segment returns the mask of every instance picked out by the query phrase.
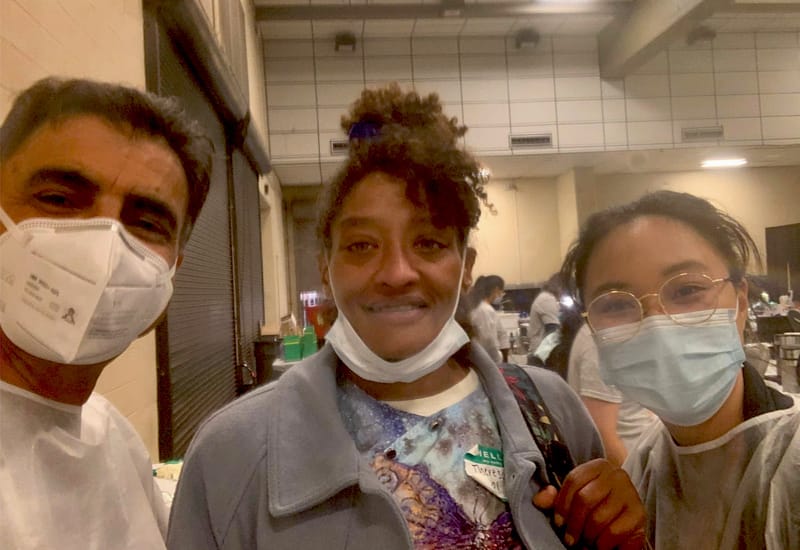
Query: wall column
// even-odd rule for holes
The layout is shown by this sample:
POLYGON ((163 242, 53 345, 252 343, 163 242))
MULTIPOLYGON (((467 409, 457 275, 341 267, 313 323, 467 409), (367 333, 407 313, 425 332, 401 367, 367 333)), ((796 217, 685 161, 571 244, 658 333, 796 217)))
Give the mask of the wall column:
POLYGON ((560 175, 557 180, 560 254, 563 259, 571 243, 577 238, 580 227, 597 208, 596 187, 594 170, 590 167, 577 167, 560 175))

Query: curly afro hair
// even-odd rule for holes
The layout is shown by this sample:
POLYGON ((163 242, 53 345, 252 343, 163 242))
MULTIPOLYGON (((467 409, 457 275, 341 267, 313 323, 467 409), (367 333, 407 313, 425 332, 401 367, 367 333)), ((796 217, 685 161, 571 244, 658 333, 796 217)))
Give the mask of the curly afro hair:
POLYGON ((466 126, 459 125, 456 118, 446 117, 436 93, 421 98, 416 92, 403 92, 398 84, 393 83, 382 89, 365 89, 351 108, 349 114, 342 117, 341 126, 349 136, 349 159, 320 195, 317 235, 325 250, 330 250, 332 225, 344 202, 356 184, 372 173, 380 172, 406 182, 406 196, 411 203, 430 212, 435 227, 455 227, 462 246, 469 230, 476 227, 480 217, 480 201, 489 206, 484 188, 485 179, 476 160, 460 146, 459 140, 467 131, 466 126))

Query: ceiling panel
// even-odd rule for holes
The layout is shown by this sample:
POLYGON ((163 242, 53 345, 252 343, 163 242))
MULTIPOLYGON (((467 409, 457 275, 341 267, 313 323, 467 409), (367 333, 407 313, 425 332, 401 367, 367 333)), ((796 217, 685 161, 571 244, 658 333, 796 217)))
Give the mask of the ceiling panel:
POLYGON ((800 31, 800 3, 797 11, 778 12, 770 11, 724 12, 716 13, 702 23, 718 32, 743 32, 776 31, 780 30, 789 31, 800 31))
POLYGON ((541 35, 551 35, 556 34, 557 29, 563 25, 567 16, 547 15, 534 16, 523 18, 518 18, 515 22, 511 32, 513 32, 522 28, 533 28, 541 35))
MULTIPOLYGON (((263 37, 271 39, 310 38, 313 22, 313 32, 315 37, 332 37, 339 31, 350 31, 358 36, 385 37, 435 36, 444 37, 467 36, 510 36, 522 28, 533 28, 541 35, 597 35, 611 20, 611 16, 538 16, 522 18, 475 18, 466 20, 461 18, 409 19, 329 20, 300 21, 292 20, 276 20, 259 22, 263 37)), ((728 20, 719 22, 719 25, 727 25, 730 30, 736 30, 728 20)))
POLYGON ((300 164, 273 164, 273 168, 282 185, 316 185, 322 183, 319 162, 314 163, 300 164))
POLYGON ((314 38, 334 38, 337 33, 346 31, 351 32, 358 37, 362 36, 364 25, 364 20, 312 20, 314 38))
POLYGON ((465 13, 455 17, 440 17, 438 7, 443 0, 255 0, 256 10, 262 9, 258 20, 274 25, 281 37, 305 38, 305 28, 283 26, 277 21, 313 21, 315 34, 320 30, 317 23, 325 21, 329 30, 340 17, 362 21, 362 27, 371 37, 386 36, 509 36, 521 26, 533 26, 540 34, 549 35, 558 33, 579 34, 597 34, 617 15, 626 13, 629 2, 619 0, 565 1, 535 1, 527 4, 524 0, 466 0, 465 13), (338 6, 345 8, 345 14, 338 6))
POLYGON ((375 19, 364 21, 363 33, 365 37, 379 38, 380 37, 407 37, 411 36, 414 26, 416 20, 410 19, 375 19))
POLYGON ((613 16, 607 15, 572 15, 563 17, 563 23, 557 30, 558 34, 572 35, 593 34, 598 34, 613 20, 613 16))
POLYGON ((461 30, 461 36, 506 36, 510 31, 514 23, 514 18, 477 18, 467 19, 461 30))
POLYGON ((417 19, 413 31, 413 36, 419 37, 428 36, 440 37, 449 36, 457 36, 465 23, 465 19, 453 18, 446 19, 417 19))
POLYGON ((743 32, 776 31, 781 30, 796 31, 800 30, 800 14, 749 13, 747 14, 725 14, 715 15, 705 20, 703 23, 718 32, 743 32))
POLYGON ((282 20, 280 21, 261 21, 258 26, 262 36, 271 40, 290 39, 312 39, 312 28, 311 21, 290 21, 282 20))

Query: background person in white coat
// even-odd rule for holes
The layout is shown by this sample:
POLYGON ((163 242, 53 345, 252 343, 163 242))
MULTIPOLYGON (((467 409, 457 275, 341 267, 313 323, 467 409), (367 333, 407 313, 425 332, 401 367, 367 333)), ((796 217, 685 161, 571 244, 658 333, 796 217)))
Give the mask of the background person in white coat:
POLYGON ((469 292, 467 298, 472 307, 469 317, 474 333, 475 340, 485 349, 492 359, 499 363, 503 360, 500 345, 503 329, 495 306, 499 305, 504 295, 504 280, 498 275, 478 276, 469 292))

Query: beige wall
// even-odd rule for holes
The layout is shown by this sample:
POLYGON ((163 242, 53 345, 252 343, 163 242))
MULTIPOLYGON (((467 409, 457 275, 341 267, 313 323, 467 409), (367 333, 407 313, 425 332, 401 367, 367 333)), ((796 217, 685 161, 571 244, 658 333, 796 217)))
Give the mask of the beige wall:
POLYGON ((122 0, 114 2, 98 2, 94 0, 71 0, 67 2, 30 2, 23 0, 0 0, 0 69, 2 76, 0 83, 0 115, 4 118, 16 93, 37 79, 51 74, 88 77, 122 82, 136 86, 145 86, 141 0, 122 0))
POLYGON ((557 182, 558 198, 559 230, 558 238, 559 246, 559 258, 563 257, 569 245, 578 233, 579 224, 578 217, 576 189, 576 172, 572 170, 558 177, 557 182))
POLYGON ((593 175, 580 168, 553 179, 494 181, 487 187, 490 198, 499 213, 495 216, 484 212, 473 240, 478 251, 474 275, 494 273, 503 276, 508 284, 541 282, 559 267, 566 247, 575 235, 579 219, 583 220, 592 211, 632 201, 647 192, 662 189, 689 192, 710 200, 744 224, 755 240, 761 252, 765 252, 764 231, 766 227, 800 222, 800 166, 786 167, 668 173, 593 175))
POLYGON ((475 277, 482 274, 497 274, 504 278, 507 284, 515 284, 539 281, 547 277, 555 265, 560 262, 559 245, 559 198, 555 179, 493 180, 486 188, 489 200, 498 212, 495 216, 484 207, 477 231, 471 235, 471 241, 478 253, 474 270, 475 277))
MULTIPOLYGON (((50 75, 83 77, 120 82, 141 88, 145 85, 142 6, 140 0, 127 0, 115 2, 99 2, 88 0, 71 0, 67 2, 29 2, 21 0, 0 0, 0 116, 5 117, 16 94, 39 78, 50 75)), ((155 337, 151 334, 134 343, 130 349, 106 368, 98 383, 97 390, 107 396, 132 423, 142 437, 152 457, 158 458, 158 429, 156 387, 155 337)))

